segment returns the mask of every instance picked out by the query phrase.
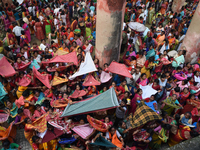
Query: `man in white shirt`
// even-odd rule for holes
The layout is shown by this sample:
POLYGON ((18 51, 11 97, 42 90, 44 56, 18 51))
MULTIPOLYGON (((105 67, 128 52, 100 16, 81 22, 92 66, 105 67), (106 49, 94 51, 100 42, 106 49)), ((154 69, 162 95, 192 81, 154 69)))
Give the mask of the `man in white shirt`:
MULTIPOLYGON (((134 81, 133 78, 130 78, 126 77, 127 84, 129 85, 133 85, 134 81)), ((135 68, 132 68, 130 72, 132 76, 133 76, 133 75, 135 72, 135 68)))
POLYGON ((93 11, 89 9, 89 14, 92 18, 94 16, 94 12, 93 11))
POLYGON ((134 82, 133 85, 135 86, 136 81, 140 78, 141 75, 140 70, 139 68, 136 68, 136 72, 132 75, 133 77, 134 82))
POLYGON ((25 30, 21 27, 17 25, 17 23, 14 24, 15 26, 12 31, 13 32, 15 33, 16 38, 18 42, 18 45, 20 45, 20 36, 22 35, 21 32, 22 31, 23 31, 25 30))
POLYGON ((61 8, 57 8, 57 6, 54 10, 54 14, 57 16, 60 9, 61 8))

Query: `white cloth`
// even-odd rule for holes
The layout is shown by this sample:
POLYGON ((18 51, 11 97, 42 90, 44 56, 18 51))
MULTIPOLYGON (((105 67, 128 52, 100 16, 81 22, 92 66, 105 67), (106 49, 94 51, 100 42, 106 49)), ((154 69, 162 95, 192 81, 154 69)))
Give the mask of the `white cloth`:
POLYGON ((89 13, 89 14, 92 18, 94 16, 94 12, 91 10, 89 13))
POLYGON ((21 31, 25 31, 24 30, 22 27, 16 26, 13 28, 13 32, 14 32, 16 36, 21 36, 21 34, 22 36, 21 31))
POLYGON ((90 52, 90 50, 92 46, 93 45, 89 43, 89 44, 85 50, 84 51, 86 52, 90 52))
MULTIPOLYGON (((166 50, 167 45, 166 47, 164 43, 160 50, 160 53, 163 54, 165 49, 166 51, 167 49, 166 50)), ((169 48, 169 43, 168 45, 168 50, 169 48)))
POLYGON ((57 16, 60 9, 61 8, 58 8, 54 9, 54 14, 57 16))
POLYGON ((96 71, 97 71, 97 70, 91 56, 90 52, 87 52, 85 57, 85 61, 82 63, 81 64, 78 71, 70 77, 68 78, 71 80, 72 80, 79 76, 89 73, 96 71))
POLYGON ((40 45, 40 48, 44 51, 46 47, 46 44, 45 46, 42 42, 40 45))
POLYGON ((108 73, 104 71, 102 71, 102 73, 100 75, 100 79, 101 83, 106 83, 107 82, 112 78, 109 73, 108 73))
POLYGON ((194 77, 194 81, 200 83, 200 77, 198 76, 199 77, 195 76, 194 77))
POLYGON ((143 92, 142 97, 143 99, 150 98, 152 94, 153 95, 157 93, 157 91, 152 88, 152 83, 151 85, 143 86, 140 85, 140 89, 141 88, 143 92))

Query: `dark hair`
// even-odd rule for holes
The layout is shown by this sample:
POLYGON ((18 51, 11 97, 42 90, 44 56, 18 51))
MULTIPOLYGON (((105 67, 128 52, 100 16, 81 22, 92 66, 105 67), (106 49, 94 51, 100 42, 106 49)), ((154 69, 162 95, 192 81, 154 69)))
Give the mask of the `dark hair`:
POLYGON ((137 89, 137 93, 138 93, 143 89, 139 88, 137 89))
POLYGON ((151 135, 153 132, 154 131, 150 128, 145 131, 151 135))
POLYGON ((162 73, 161 78, 166 78, 166 76, 167 75, 163 74, 162 73))
POLYGON ((56 136, 55 132, 54 131, 54 126, 53 126, 47 122, 47 129, 50 131, 56 136), (49 130, 49 128, 52 128, 52 130, 49 130))
POLYGON ((9 147, 11 143, 10 142, 8 139, 5 139, 2 144, 3 147, 6 148, 4 147, 9 147))
POLYGON ((30 118, 29 119, 28 117, 24 119, 24 122, 27 123, 30 118))
POLYGON ((145 74, 146 76, 146 73, 142 73, 141 76, 142 78, 145 74))
POLYGON ((121 127, 124 121, 120 121, 118 124, 119 127, 121 127))
POLYGON ((122 101, 126 104, 127 104, 127 100, 126 99, 122 99, 122 101))
POLYGON ((180 92, 180 87, 176 86, 178 87, 174 88, 175 92, 180 92))
POLYGON ((155 79, 154 82, 157 82, 155 83, 159 84, 159 80, 157 79, 155 79))
POLYGON ((36 140, 41 138, 37 137, 39 136, 34 135, 32 138, 33 143, 36 143, 36 140))
POLYGON ((23 97, 28 97, 30 94, 29 90, 25 90, 22 94, 23 97))
POLYGON ((193 130, 191 131, 190 132, 190 136, 192 137, 196 137, 200 134, 199 133, 193 130))
POLYGON ((23 113, 23 109, 21 108, 19 108, 17 112, 18 114, 23 113))

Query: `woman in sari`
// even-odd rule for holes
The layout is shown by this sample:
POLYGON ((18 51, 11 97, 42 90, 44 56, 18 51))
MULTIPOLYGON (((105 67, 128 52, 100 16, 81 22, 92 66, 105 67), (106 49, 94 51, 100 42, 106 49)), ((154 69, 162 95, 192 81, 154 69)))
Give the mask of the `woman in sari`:
POLYGON ((35 131, 37 131, 36 127, 35 129, 31 128, 29 128, 29 125, 33 124, 32 123, 31 119, 29 118, 25 118, 24 120, 25 126, 24 135, 26 139, 27 139, 31 146, 32 148, 33 141, 32 140, 32 136, 33 136, 35 131))
POLYGON ((7 123, 10 123, 15 120, 16 117, 18 113, 17 114, 18 108, 15 103, 12 103, 9 101, 6 102, 5 113, 9 114, 9 117, 7 121, 9 122, 7 123))
POLYGON ((150 44, 149 51, 147 52, 146 59, 147 61, 150 57, 154 56, 154 58, 156 54, 154 49, 152 44, 151 46, 150 44))
POLYGON ((22 28, 24 29, 25 33, 26 37, 27 35, 28 41, 29 43, 31 41, 31 37, 29 28, 28 24, 23 21, 22 20, 23 25, 22 28))
POLYGON ((38 18, 37 17, 35 25, 36 37, 40 40, 44 39, 45 37, 45 36, 42 29, 42 24, 38 18))
POLYGON ((155 13, 155 6, 153 4, 152 7, 149 8, 149 15, 148 15, 149 17, 148 22, 149 20, 149 24, 152 24, 152 20, 153 16, 155 13))
POLYGON ((15 22, 16 21, 14 15, 14 14, 11 9, 12 8, 8 8, 7 14, 8 14, 10 22, 15 22))
POLYGON ((185 87, 181 93, 180 96, 180 101, 179 99, 180 104, 184 106, 185 105, 188 98, 190 94, 189 89, 185 87))
POLYGON ((90 51, 91 54, 93 52, 93 48, 92 44, 90 44, 88 40, 85 40, 85 42, 83 46, 82 45, 82 49, 86 52, 90 51))
POLYGON ((170 124, 161 124, 161 125, 154 129, 154 133, 152 137, 152 140, 149 145, 150 149, 157 150, 155 149, 159 149, 161 148, 161 144, 164 143, 166 143, 169 137, 169 132, 172 127, 170 124))
POLYGON ((141 74, 145 73, 148 79, 149 78, 151 77, 151 72, 150 72, 152 68, 153 70, 153 66, 154 68, 156 64, 154 62, 154 57, 150 57, 149 60, 146 61, 143 68, 141 70, 141 74))
POLYGON ((88 95, 95 96, 99 94, 99 92, 96 87, 97 86, 92 86, 90 92, 89 90, 88 95))
POLYGON ((183 53, 183 51, 181 50, 179 50, 177 55, 175 55, 172 63, 172 66, 176 68, 179 66, 181 65, 179 64, 184 64, 185 60, 183 53))
POLYGON ((137 93, 136 93, 131 101, 130 106, 130 112, 128 113, 133 113, 133 115, 135 111, 137 106, 137 101, 141 101, 142 99, 142 93, 143 93, 142 89, 139 88, 137 91, 137 93))
POLYGON ((44 23, 46 35, 47 39, 49 35, 50 32, 51 34, 51 24, 52 24, 48 15, 46 19, 45 17, 44 23))
POLYGON ((146 74, 144 73, 142 73, 140 77, 136 82, 137 87, 141 86, 139 85, 146 86, 149 82, 149 81, 146 74))
POLYGON ((198 136, 198 133, 194 131, 191 131, 190 127, 186 126, 181 126, 180 124, 180 128, 176 127, 172 130, 170 137, 168 141, 168 144, 170 147, 180 143, 182 141, 190 139, 193 137, 198 136))
POLYGON ((139 57, 137 59, 137 67, 142 68, 143 67, 146 60, 146 58, 142 51, 141 51, 138 53, 139 57))
POLYGON ((111 127, 107 133, 106 131, 106 139, 111 141, 114 145, 121 149, 122 147, 123 149, 124 142, 122 137, 119 132, 114 128, 116 127, 111 127))
POLYGON ((29 27, 32 35, 34 35, 35 31, 34 32, 35 21, 35 17, 30 16, 29 19, 29 27))
POLYGON ((179 109, 183 106, 181 105, 180 105, 179 101, 177 99, 177 95, 174 94, 173 96, 166 99, 161 103, 163 103, 161 109, 166 112, 168 112, 166 113, 170 116, 173 112, 175 109, 179 109))
POLYGON ((86 38, 89 42, 93 39, 92 32, 92 22, 91 24, 90 19, 87 19, 86 24, 85 32, 86 34, 86 38))
POLYGON ((58 35, 57 31, 53 30, 52 31, 49 35, 48 37, 49 39, 49 43, 50 45, 52 41, 57 44, 58 44, 58 35))
POLYGON ((158 35, 156 39, 156 40, 158 43, 157 47, 158 49, 160 45, 161 46, 163 43, 165 39, 165 32, 163 31, 162 30, 161 34, 158 35))
POLYGON ((12 45, 16 43, 16 40, 14 35, 11 30, 12 29, 8 29, 6 35, 8 45, 12 45))
POLYGON ((10 24, 11 24, 8 17, 4 11, 3 14, 1 17, 1 18, 3 21, 5 26, 5 30, 9 29, 10 24))
POLYGON ((28 37, 26 36, 24 31, 21 31, 22 36, 21 34, 20 39, 20 46, 23 47, 24 45, 25 44, 30 45, 28 39, 28 37))

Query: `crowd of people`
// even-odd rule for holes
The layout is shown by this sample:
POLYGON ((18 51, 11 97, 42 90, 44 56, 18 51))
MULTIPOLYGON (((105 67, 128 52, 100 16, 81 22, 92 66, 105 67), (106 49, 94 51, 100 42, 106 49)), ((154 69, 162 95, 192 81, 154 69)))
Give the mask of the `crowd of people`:
MULTIPOLYGON (((171 146, 200 135, 200 77, 199 70, 200 60, 198 56, 190 62, 184 62, 187 51, 185 47, 181 46, 198 4, 198 0, 186 2, 178 12, 172 12, 173 0, 127 0, 124 18, 121 49, 119 63, 115 62, 115 65, 124 64, 125 72, 113 72, 110 64, 106 63, 101 67, 98 60, 95 56, 96 24, 96 9, 97 1, 93 0, 38 0, 10 1, 1 1, 0 14, 2 27, 6 32, 5 38, 0 41, 1 62, 0 73, 0 139, 2 143, 2 150, 23 149, 20 143, 15 143, 18 130, 24 130, 24 135, 30 144, 33 150, 98 149, 121 149, 130 150, 159 149, 164 142, 171 146), (108 109, 106 101, 103 107, 95 106, 94 111, 80 110, 86 112, 71 116, 63 115, 66 109, 78 105, 77 110, 84 106, 79 103, 98 97, 112 89, 114 89, 118 105, 108 109), (132 21, 146 26, 146 30, 142 33, 128 27, 132 21), (137 124, 137 118, 148 118, 146 122, 137 124), (158 119, 151 119, 150 113, 158 119), (127 70, 129 75, 123 75, 127 70), (94 66, 95 70, 89 70, 94 66)), ((104 95, 101 99, 107 99, 104 95)))

